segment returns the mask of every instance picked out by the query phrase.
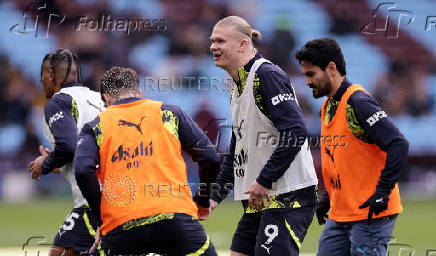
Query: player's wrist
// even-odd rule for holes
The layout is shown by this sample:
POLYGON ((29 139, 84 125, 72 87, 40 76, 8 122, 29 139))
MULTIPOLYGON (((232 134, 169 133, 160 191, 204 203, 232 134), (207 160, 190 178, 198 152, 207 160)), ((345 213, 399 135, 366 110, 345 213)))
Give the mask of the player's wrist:
POLYGON ((389 193, 390 194, 392 189, 389 187, 385 185, 379 184, 377 184, 375 193, 373 194, 377 197, 381 197, 381 196, 385 197, 389 197, 389 193))
POLYGON ((195 203, 199 206, 203 207, 204 208, 209 208, 210 206, 210 204, 209 197, 197 194, 198 195, 195 195, 193 199, 195 203))
POLYGON ((219 194, 218 196, 216 193, 211 197, 211 201, 212 200, 218 204, 220 204, 223 199, 223 196, 222 198, 219 194))
POLYGON ((259 175, 256 179, 257 182, 264 187, 268 189, 271 189, 272 188, 272 184, 273 182, 267 179, 261 175, 259 175))
POLYGON ((50 173, 53 169, 54 168, 49 167, 46 160, 47 158, 43 161, 41 168, 43 176, 44 175, 46 175, 50 173))

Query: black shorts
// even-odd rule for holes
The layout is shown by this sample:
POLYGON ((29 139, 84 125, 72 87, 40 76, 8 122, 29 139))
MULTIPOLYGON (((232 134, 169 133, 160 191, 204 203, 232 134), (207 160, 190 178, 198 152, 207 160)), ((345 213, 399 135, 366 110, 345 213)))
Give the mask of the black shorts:
POLYGON ((202 226, 198 220, 186 214, 174 213, 165 213, 130 221, 112 230, 102 237, 101 247, 103 248, 105 255, 146 255, 149 253, 155 253, 167 256, 195 255, 218 256, 212 242, 202 226))
MULTIPOLYGON (((95 240, 95 236, 98 223, 98 219, 94 212, 90 210, 86 205, 79 208, 75 208, 74 207, 61 226, 54 239, 53 245, 64 248, 71 248, 78 252, 82 252, 86 253, 93 244, 95 240)), ((97 252, 92 255, 98 255, 98 252, 97 252)))
POLYGON ((232 251, 250 255, 299 255, 299 251, 307 230, 311 223, 315 212, 316 205, 310 205, 297 208, 289 208, 269 209, 253 213, 244 213, 239 223, 233 238, 231 248, 232 251))

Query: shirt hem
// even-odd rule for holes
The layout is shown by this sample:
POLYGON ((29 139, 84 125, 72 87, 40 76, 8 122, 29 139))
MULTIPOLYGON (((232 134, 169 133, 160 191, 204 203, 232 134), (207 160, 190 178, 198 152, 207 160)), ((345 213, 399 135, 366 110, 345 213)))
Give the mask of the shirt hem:
MULTIPOLYGON (((272 196, 282 194, 289 192, 294 191, 308 187, 315 185, 319 184, 318 183, 317 179, 316 179, 308 182, 292 186, 284 188, 278 190, 270 191, 269 195, 272 196)), ((236 194, 235 193, 234 200, 236 201, 247 200, 249 199, 249 195, 248 194, 244 194, 239 196, 236 194)))

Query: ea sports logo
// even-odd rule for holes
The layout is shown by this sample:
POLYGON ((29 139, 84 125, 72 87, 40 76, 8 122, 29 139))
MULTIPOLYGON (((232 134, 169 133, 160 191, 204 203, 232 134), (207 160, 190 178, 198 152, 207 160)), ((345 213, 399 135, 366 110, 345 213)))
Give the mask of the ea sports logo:
POLYGON ((378 111, 366 120, 369 125, 369 126, 373 126, 376 122, 383 118, 386 118, 387 117, 387 113, 386 115, 385 111, 378 111))
POLYGON ((292 95, 288 93, 284 94, 279 94, 275 96, 272 99, 271 97, 271 101, 274 106, 280 103, 281 102, 285 101, 294 100, 294 99, 293 95, 292 95))
POLYGON ((137 190, 136 185, 132 178, 127 175, 119 173, 109 175, 106 179, 105 177, 105 182, 103 188, 103 192, 102 192, 104 200, 111 205, 117 207, 122 207, 126 206, 132 202, 135 198, 137 190))

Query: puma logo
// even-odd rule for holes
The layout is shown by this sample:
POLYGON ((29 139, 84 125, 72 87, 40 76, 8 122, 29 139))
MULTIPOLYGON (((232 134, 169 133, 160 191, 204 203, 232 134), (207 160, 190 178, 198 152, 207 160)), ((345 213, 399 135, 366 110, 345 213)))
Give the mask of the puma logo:
POLYGON ((67 232, 65 231, 58 230, 59 236, 60 237, 65 233, 67 232))
POLYGON ((334 158, 332 150, 331 152, 330 149, 327 147, 325 147, 325 151, 327 154, 331 159, 334 165, 334 158))
POLYGON ((143 134, 141 128, 141 126, 140 128, 142 122, 145 118, 145 116, 143 116, 138 124, 133 123, 128 121, 122 120, 118 120, 118 125, 121 126, 125 125, 126 126, 131 127, 135 127, 142 136, 143 134))
POLYGON ((383 198, 378 198, 380 199, 376 199, 375 202, 378 203, 383 203, 383 198))
POLYGON ((273 246, 268 247, 263 244, 260 246, 265 249, 266 249, 267 253, 270 254, 270 251, 269 251, 272 247, 273 246))

